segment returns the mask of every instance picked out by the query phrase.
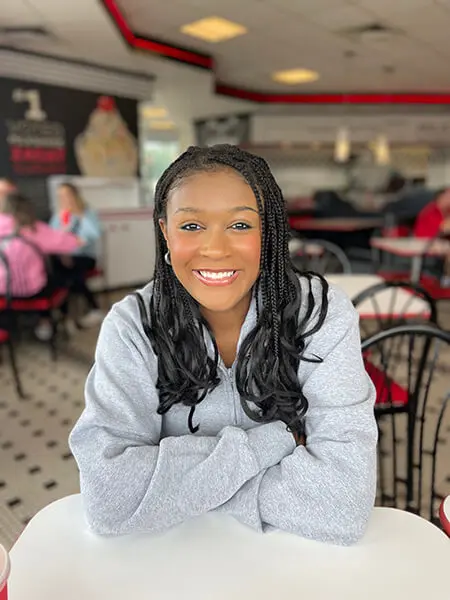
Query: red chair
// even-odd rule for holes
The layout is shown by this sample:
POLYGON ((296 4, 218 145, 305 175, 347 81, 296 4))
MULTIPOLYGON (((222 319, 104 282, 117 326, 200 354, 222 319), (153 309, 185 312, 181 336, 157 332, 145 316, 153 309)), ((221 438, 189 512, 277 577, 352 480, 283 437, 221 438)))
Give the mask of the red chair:
POLYGON ((450 538, 450 495, 443 500, 440 506, 439 513, 441 523, 444 530, 450 538))
MULTIPOLYGON (((8 260, 4 252, 0 250, 1 254, 1 261, 7 273, 7 291, 6 296, 0 296, 0 311, 8 311, 8 315, 13 323, 16 323, 18 314, 23 313, 36 313, 47 312, 51 321, 53 332, 49 342, 52 357, 55 361, 57 357, 56 342, 56 337, 58 326, 58 321, 55 315, 55 311, 61 308, 67 300, 69 292, 67 288, 58 288, 48 292, 48 294, 37 298, 17 297, 12 297, 11 290, 11 285, 8 260)), ((47 259, 37 247, 31 242, 17 235, 14 237, 33 249, 43 261, 44 265, 48 266, 47 259)), ((50 277, 49 271, 47 276, 50 277)), ((8 237, 8 240, 12 238, 8 237)))

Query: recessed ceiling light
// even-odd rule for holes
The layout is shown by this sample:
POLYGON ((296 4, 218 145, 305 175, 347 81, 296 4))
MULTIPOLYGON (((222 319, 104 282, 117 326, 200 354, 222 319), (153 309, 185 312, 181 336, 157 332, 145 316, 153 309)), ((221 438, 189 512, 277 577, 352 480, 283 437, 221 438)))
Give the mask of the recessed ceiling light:
POLYGON ((168 115, 167 111, 164 107, 148 106, 144 106, 142 110, 142 113, 145 118, 164 118, 168 115))
POLYGON ((180 29, 181 32, 196 38, 213 43, 222 42, 247 33, 247 28, 239 24, 220 17, 211 16, 183 26, 180 29))
POLYGON ((155 121, 150 121, 148 126, 152 129, 157 130, 168 130, 175 129, 176 126, 174 122, 169 120, 157 120, 155 121))
POLYGON ((310 70, 306 69, 291 69, 275 72, 272 76, 273 80, 281 83, 291 85, 316 81, 320 78, 319 74, 315 71, 310 70))

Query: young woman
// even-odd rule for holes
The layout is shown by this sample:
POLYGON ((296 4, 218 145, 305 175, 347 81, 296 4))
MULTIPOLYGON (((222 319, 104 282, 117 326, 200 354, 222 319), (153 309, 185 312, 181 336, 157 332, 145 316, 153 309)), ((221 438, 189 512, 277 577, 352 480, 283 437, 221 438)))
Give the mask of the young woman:
MULTIPOLYGON (((32 201, 18 193, 13 193, 5 196, 0 214, 0 248, 7 259, 10 275, 10 291, 13 297, 38 297, 49 294, 53 286, 57 285, 57 281, 48 281, 48 271, 46 263, 46 255, 70 253, 81 247, 84 242, 81 238, 71 233, 60 231, 56 231, 43 222, 36 220, 32 201)), ((53 332, 49 319, 44 315, 35 331, 38 338, 44 341, 50 339, 53 332)), ((6 294, 7 276, 4 266, 0 264, 0 295, 6 294)))
POLYGON ((377 429, 373 411, 375 392, 362 362, 357 314, 348 298, 316 275, 295 273, 288 252, 289 233, 282 194, 265 161, 231 145, 206 148, 191 147, 164 172, 155 191, 156 267, 153 282, 136 294, 115 305, 103 324, 92 369, 86 385, 86 407, 69 440, 81 472, 81 487, 89 525, 101 535, 160 531, 210 511, 227 513, 257 530, 274 527, 315 539, 350 545, 362 536, 375 498, 377 429))
POLYGON ((98 243, 101 237, 101 227, 96 213, 88 208, 76 187, 69 183, 63 183, 58 190, 59 212, 53 215, 50 224, 53 228, 71 232, 83 238, 86 242, 84 246, 80 248, 69 257, 54 260, 54 268, 57 276, 65 281, 72 291, 84 297, 88 306, 89 311, 80 321, 81 327, 90 327, 99 324, 104 319, 104 314, 100 309, 96 299, 86 283, 86 274, 95 267, 97 261, 98 243))

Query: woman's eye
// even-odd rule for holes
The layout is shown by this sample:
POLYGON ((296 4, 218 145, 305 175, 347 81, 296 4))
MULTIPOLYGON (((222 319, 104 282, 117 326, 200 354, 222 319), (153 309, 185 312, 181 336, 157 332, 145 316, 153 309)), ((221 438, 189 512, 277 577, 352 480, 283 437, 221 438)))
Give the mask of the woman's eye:
POLYGON ((241 231, 242 230, 246 230, 251 229, 251 226, 246 223, 239 222, 232 225, 232 227, 233 229, 241 231))
POLYGON ((194 223, 189 223, 182 226, 181 227, 182 230, 187 231, 198 231, 200 228, 200 226, 194 223))

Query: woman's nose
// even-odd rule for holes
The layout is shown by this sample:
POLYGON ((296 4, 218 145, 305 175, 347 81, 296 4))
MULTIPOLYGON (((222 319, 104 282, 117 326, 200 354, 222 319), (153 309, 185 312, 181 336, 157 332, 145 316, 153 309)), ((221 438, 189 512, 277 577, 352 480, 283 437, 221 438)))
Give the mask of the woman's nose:
POLYGON ((201 250, 202 256, 218 259, 228 256, 230 252, 229 244, 226 233, 222 231, 205 231, 201 250))

